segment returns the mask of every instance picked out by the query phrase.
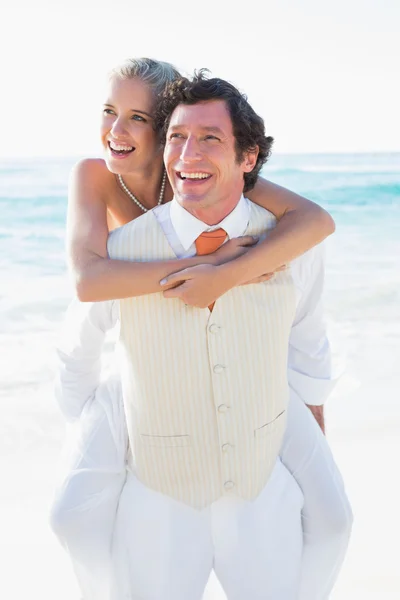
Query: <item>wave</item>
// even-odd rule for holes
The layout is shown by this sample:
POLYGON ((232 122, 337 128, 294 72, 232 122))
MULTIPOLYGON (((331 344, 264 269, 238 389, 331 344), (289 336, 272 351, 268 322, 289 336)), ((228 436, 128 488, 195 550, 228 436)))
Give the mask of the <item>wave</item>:
POLYGON ((268 165, 264 170, 264 173, 272 172, 286 175, 302 173, 328 173, 359 174, 377 175, 382 173, 389 174, 400 174, 400 165, 391 165, 347 165, 308 165, 293 167, 284 167, 272 165, 268 165))
POLYGON ((348 205, 367 206, 370 208, 376 207, 389 206, 396 208, 400 208, 400 183, 375 184, 371 185, 366 182, 365 185, 356 185, 352 186, 348 184, 344 186, 337 186, 339 187, 330 186, 330 189, 325 192, 324 197, 327 201, 331 201, 336 204, 340 204, 344 203, 348 205))
POLYGON ((0 203, 13 202, 14 204, 19 201, 24 202, 28 200, 33 204, 35 202, 40 205, 42 202, 55 203, 66 203, 67 199, 67 192, 66 188, 61 191, 57 190, 50 190, 45 188, 41 189, 32 189, 28 187, 25 189, 21 188, 7 189, 4 194, 0 188, 0 203))

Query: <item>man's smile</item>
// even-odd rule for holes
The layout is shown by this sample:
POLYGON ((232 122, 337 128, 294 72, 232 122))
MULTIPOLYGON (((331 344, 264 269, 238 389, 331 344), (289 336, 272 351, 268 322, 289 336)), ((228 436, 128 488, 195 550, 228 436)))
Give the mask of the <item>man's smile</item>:
POLYGON ((192 172, 184 171, 176 171, 177 178, 183 182, 189 184, 201 184, 211 179, 212 175, 209 173, 201 171, 192 172))

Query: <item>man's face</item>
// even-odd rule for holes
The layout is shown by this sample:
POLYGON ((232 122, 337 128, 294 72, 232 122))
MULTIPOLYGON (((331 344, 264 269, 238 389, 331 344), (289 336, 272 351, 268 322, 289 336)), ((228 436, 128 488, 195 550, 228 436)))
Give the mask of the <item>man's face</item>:
POLYGON ((253 169, 257 155, 244 155, 243 160, 238 162, 235 147, 235 142, 231 119, 226 103, 222 100, 212 100, 190 105, 180 104, 173 112, 167 132, 164 159, 167 172, 177 200, 184 208, 201 220, 209 224, 218 223, 234 209, 242 194, 244 183, 243 174, 253 169))

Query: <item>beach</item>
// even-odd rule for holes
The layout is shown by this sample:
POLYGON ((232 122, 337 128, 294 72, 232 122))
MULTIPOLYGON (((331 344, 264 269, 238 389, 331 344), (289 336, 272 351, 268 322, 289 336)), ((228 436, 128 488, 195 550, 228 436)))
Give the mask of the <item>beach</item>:
MULTIPOLYGON (((320 203, 330 211, 336 220, 337 232, 326 242, 327 254, 325 305, 337 361, 346 368, 326 406, 327 435, 344 478, 355 516, 352 540, 346 561, 332 596, 332 600, 397 600, 400 596, 400 571, 397 564, 400 527, 397 459, 400 455, 400 154, 342 155, 276 155, 263 171, 266 177, 320 203)), ((72 295, 65 264, 65 225, 68 173, 76 159, 24 159, 0 161, 0 260, 2 277, 0 300, 0 350, 1 364, 0 399, 2 410, 0 425, 0 469, 5 479, 0 488, 0 548, 3 558, 0 594, 4 599, 79 600, 79 591, 66 555, 50 530, 47 521, 64 435, 64 425, 53 396, 55 365, 54 349, 65 310, 72 295)), ((205 600, 221 600, 225 598, 215 579, 211 577, 205 600)), ((112 342, 111 338, 106 349, 106 363, 111 358, 112 342)))

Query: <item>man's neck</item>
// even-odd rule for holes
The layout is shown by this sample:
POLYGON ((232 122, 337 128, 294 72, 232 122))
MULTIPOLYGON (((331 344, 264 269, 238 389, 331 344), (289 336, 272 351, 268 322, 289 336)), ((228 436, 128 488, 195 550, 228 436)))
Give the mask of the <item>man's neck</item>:
POLYGON ((199 207, 186 206, 183 203, 183 208, 199 220, 204 223, 210 226, 217 225, 227 217, 236 207, 240 201, 241 195, 240 195, 229 202, 222 202, 211 206, 199 207))

